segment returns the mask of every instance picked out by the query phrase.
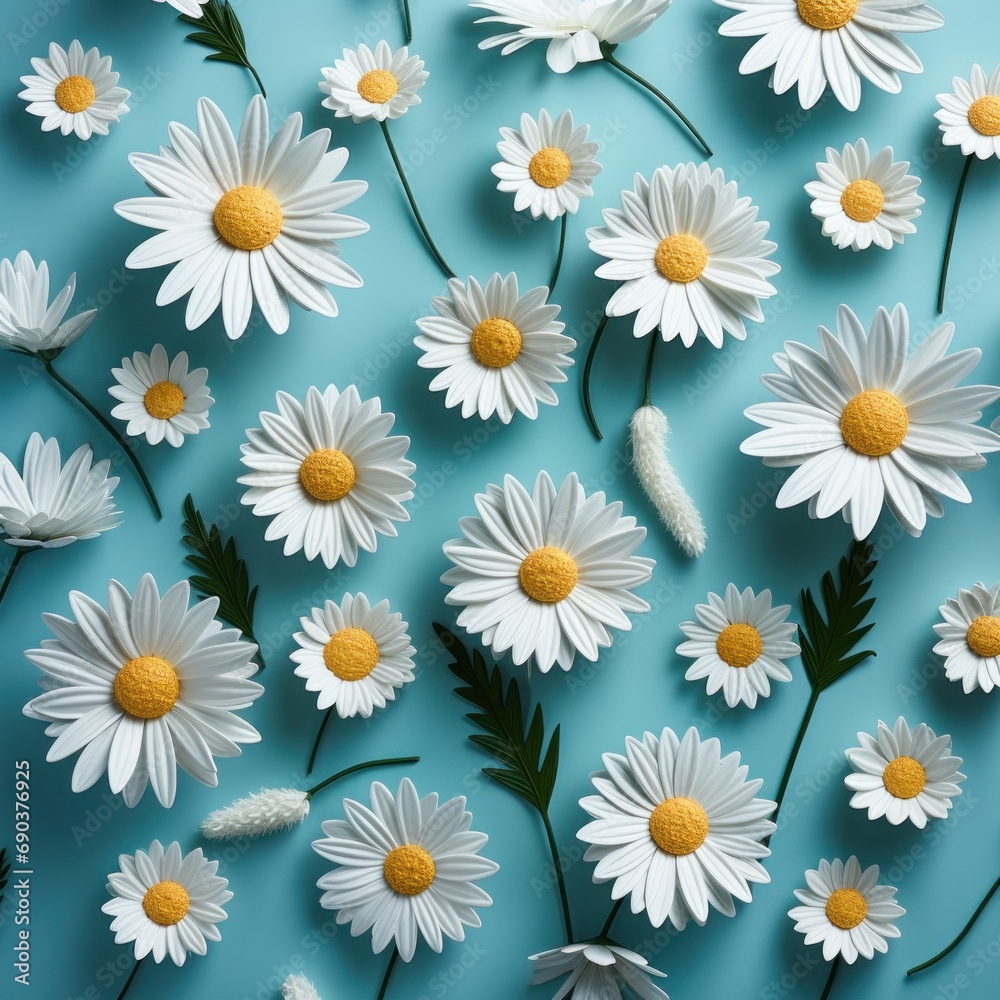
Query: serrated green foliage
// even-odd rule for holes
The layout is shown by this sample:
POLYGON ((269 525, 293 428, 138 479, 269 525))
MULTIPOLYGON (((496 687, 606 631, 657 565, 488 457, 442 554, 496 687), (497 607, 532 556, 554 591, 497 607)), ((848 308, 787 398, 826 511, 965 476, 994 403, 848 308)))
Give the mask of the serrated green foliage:
POLYGON ((187 39, 215 50, 206 56, 206 60, 227 62, 242 66, 249 70, 256 81, 262 95, 266 98, 266 92, 258 75, 248 58, 242 27, 228 0, 210 0, 202 6, 202 16, 197 18, 184 14, 179 15, 180 20, 199 29, 188 34, 187 39))
POLYGON ((8 876, 11 868, 11 864, 7 859, 7 848, 0 848, 0 904, 2 904, 4 897, 4 891, 8 883, 8 876))

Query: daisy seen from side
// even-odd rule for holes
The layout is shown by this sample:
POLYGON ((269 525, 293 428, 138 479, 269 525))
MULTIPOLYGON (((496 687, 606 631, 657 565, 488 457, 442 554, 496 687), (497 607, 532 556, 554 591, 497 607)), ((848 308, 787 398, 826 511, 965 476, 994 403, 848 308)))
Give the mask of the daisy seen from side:
POLYGON ((534 970, 530 983, 536 985, 548 982, 561 976, 567 977, 552 999, 561 1000, 571 995, 576 1000, 623 1000, 629 989, 639 1000, 669 1000, 667 994, 651 981, 653 977, 664 978, 665 974, 652 967, 641 955, 614 944, 594 941, 573 944, 532 955, 529 959, 534 970))

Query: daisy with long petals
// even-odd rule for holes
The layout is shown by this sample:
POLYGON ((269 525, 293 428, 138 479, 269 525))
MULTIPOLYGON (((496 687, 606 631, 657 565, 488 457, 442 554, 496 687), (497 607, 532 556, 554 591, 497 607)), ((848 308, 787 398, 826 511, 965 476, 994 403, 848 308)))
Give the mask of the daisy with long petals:
POLYGON ((571 995, 576 1000, 622 1000, 628 989, 641 1000, 669 1000, 667 994, 651 981, 652 977, 664 978, 666 974, 654 968, 640 955, 615 944, 593 941, 572 944, 533 955, 529 958, 534 970, 531 980, 531 986, 545 983, 561 976, 568 976, 552 999, 560 1000, 571 995))
POLYGON ((988 587, 980 581, 969 590, 960 589, 956 597, 948 599, 939 609, 942 620, 933 626, 939 638, 933 652, 944 657, 946 678, 951 681, 960 681, 966 695, 979 688, 987 693, 1000 686, 1000 582, 988 587))

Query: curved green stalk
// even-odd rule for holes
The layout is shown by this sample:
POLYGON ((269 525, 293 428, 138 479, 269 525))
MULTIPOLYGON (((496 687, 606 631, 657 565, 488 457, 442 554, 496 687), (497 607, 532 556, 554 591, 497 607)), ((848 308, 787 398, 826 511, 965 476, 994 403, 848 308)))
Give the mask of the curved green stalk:
POLYGON ((556 260, 552 274, 548 285, 550 294, 554 291, 556 283, 559 277, 564 254, 567 226, 568 213, 564 212, 561 218, 561 222, 560 235, 556 260))
POLYGON ((399 758, 383 758, 356 764, 344 769, 325 779, 306 791, 306 796, 310 798, 319 791, 340 779, 356 772, 380 766, 387 766, 399 764, 409 764, 419 762, 419 755, 399 758))
POLYGON ((590 427, 598 440, 602 440, 603 436, 599 428, 593 411, 590 393, 590 383, 593 364, 599 344, 607 325, 609 316, 605 313, 595 331, 585 364, 582 383, 583 399, 585 411, 590 427))
POLYGON ((969 154, 963 169, 957 191, 946 242, 938 291, 937 310, 939 314, 943 313, 947 279, 961 203, 972 163, 975 158, 975 154, 969 154))

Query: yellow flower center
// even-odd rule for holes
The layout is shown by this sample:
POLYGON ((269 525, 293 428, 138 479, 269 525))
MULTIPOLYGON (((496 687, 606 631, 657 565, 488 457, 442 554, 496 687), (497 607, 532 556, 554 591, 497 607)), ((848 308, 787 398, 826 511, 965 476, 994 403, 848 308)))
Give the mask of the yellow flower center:
POLYGON ((127 661, 117 673, 113 685, 114 695, 122 710, 139 719, 155 719, 167 714, 173 707, 179 695, 180 685, 175 668, 168 661, 156 656, 141 656, 127 661))
POLYGON ((815 28, 823 30, 834 30, 844 27, 856 15, 859 5, 859 0, 797 0, 799 14, 803 21, 815 28))
POLYGON ((572 166, 569 156, 561 149, 557 147, 544 147, 532 155, 528 167, 529 176, 540 187, 550 189, 561 186, 571 176, 572 166))
POLYGON ((911 799, 922 793, 927 781, 926 771, 923 766, 916 760, 908 756, 900 756, 889 762, 883 771, 883 782, 887 791, 894 797, 902 799, 911 799))
POLYGON ((994 137, 1000 135, 1000 98, 991 95, 987 95, 976 100, 970 105, 968 113, 969 123, 976 131, 985 136, 994 137))
POLYGON ((233 247, 246 251, 259 250, 272 244, 282 231, 283 215, 280 205, 273 195, 264 188, 253 185, 242 185, 226 192, 218 201, 214 211, 214 224, 220 236, 233 247))
POLYGON ((359 80, 357 86, 358 94, 366 101, 372 104, 383 104, 389 101, 398 93, 399 83, 394 74, 384 69, 374 69, 363 74, 359 80))
POLYGON ((146 891, 142 900, 142 906, 148 918, 155 923, 162 926, 170 926, 179 923, 186 915, 190 906, 190 896, 186 889, 175 881, 165 880, 155 884, 146 891))
POLYGON ((763 651, 762 637, 757 629, 746 623, 730 623, 719 633, 716 643, 717 654, 728 666, 736 668, 747 668, 758 659, 763 651))
POLYGON ((697 850, 706 840, 709 830, 709 822, 705 809, 698 803, 686 797, 674 797, 663 800, 651 813, 649 821, 650 834, 658 847, 666 853, 677 856, 687 855, 697 850))
POLYGON ((185 398, 179 386, 169 381, 161 381, 148 388, 143 399, 145 408, 152 417, 163 420, 167 420, 181 413, 184 406, 185 398))
POLYGON ((557 603, 567 598, 576 586, 578 579, 578 568, 572 557, 562 549, 554 546, 544 546, 530 552, 522 561, 519 571, 519 581, 522 589, 530 598, 543 603, 557 603))
POLYGON ((862 923, 868 913, 868 904, 863 895, 854 888, 842 888, 834 891, 828 898, 825 909, 827 917, 834 926, 844 930, 850 930, 862 923))
POLYGON ((341 629, 331 635, 324 647, 323 657, 326 668, 338 678, 345 681, 358 681, 368 676, 375 668, 379 661, 379 648, 373 636, 365 629, 350 627, 341 629))
POLYGON ((384 877, 390 888, 400 895, 415 896, 427 890, 433 882, 436 874, 436 867, 430 854, 422 847, 412 844, 408 844, 392 849, 386 856, 383 866, 384 877))
POLYGON ((709 261, 708 252, 703 242, 696 237, 688 235, 676 234, 667 237, 660 241, 655 253, 655 264, 659 272, 670 281, 681 283, 688 283, 700 277, 709 261))
POLYGON ((333 449, 319 449, 307 455, 300 466, 299 475, 301 485, 314 498, 321 501, 333 501, 341 499, 349 493, 356 481, 356 470, 352 461, 343 452, 333 449))
POLYGON ((77 75, 71 75, 60 81, 56 86, 54 95, 56 104, 64 111, 68 113, 79 113, 88 109, 95 102, 96 94, 94 85, 90 79, 85 76, 77 75))
POLYGON ((978 616, 968 627, 966 638, 969 648, 979 656, 986 658, 1000 656, 1000 618, 992 616, 978 616))
POLYGON ((523 342, 521 333, 515 324, 504 318, 492 317, 479 322, 472 332, 470 340, 470 349, 478 361, 491 368, 499 368, 507 366, 517 359, 521 351, 523 342))
POLYGON ((884 205, 884 193, 880 186, 866 178, 852 182, 846 186, 841 195, 840 201, 842 209, 849 218, 857 222, 868 223, 877 218, 884 205))
POLYGON ((881 390, 865 390, 853 397, 846 405, 841 415, 840 426, 844 440, 855 452, 871 457, 879 457, 889 454, 903 443, 909 428, 909 417, 905 406, 894 394, 881 390))

